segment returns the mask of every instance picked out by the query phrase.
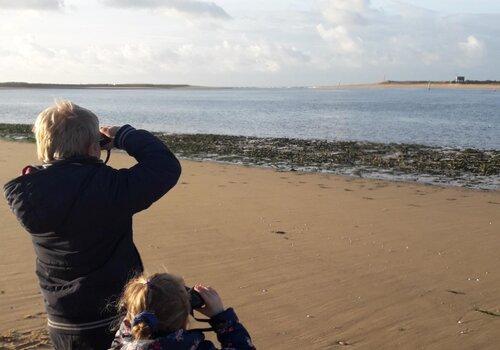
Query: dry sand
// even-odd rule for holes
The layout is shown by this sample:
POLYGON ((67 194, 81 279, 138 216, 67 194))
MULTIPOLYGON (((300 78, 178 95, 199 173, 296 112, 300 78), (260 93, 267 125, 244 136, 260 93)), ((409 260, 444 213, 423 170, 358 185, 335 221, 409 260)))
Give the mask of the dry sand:
MULTIPOLYGON (((167 270, 183 275, 189 285, 202 280, 219 289, 226 305, 234 306, 259 349, 498 349, 500 340, 500 298, 500 193, 333 176, 250 168, 239 166, 183 161, 183 175, 177 187, 151 208, 135 217, 135 237, 149 272, 167 270)), ((28 234, 21 228, 2 199, 0 203, 0 335, 0 348, 49 348, 44 332, 45 316, 34 273, 34 254, 28 234)), ((4 183, 17 174, 24 165, 35 162, 33 144, 0 141, 0 182, 4 183)), ((113 154, 111 164, 118 167, 129 166, 132 160, 123 154, 113 154)))

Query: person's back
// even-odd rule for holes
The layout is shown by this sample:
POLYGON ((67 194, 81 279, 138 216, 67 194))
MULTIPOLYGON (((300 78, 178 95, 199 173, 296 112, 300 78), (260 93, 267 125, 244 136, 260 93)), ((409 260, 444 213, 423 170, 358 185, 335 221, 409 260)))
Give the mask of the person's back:
POLYGON ((124 149, 139 161, 133 168, 117 170, 105 165, 100 158, 98 118, 91 112, 68 102, 63 102, 41 113, 34 127, 39 156, 45 165, 38 168, 27 168, 25 174, 7 183, 4 188, 7 201, 21 223, 31 235, 37 257, 36 271, 45 301, 51 338, 56 348, 83 348, 96 349, 109 347, 112 337, 109 327, 117 319, 116 310, 108 306, 119 296, 123 287, 129 279, 143 270, 142 262, 132 238, 132 215, 148 207, 175 185, 180 175, 180 164, 164 144, 150 133, 127 126, 100 129, 114 139, 115 146, 124 149))

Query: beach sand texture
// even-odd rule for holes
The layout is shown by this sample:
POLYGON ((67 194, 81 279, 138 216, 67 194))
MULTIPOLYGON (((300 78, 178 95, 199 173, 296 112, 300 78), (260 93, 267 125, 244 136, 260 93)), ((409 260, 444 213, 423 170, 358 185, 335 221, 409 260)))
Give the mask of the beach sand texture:
MULTIPOLYGON (((135 238, 148 272, 167 270, 184 276, 187 284, 206 282, 218 289, 226 305, 234 307, 260 349, 497 349, 500 342, 500 192, 487 192, 316 174, 307 174, 202 162, 183 161, 183 174, 176 188, 149 209, 135 216, 135 238)), ((0 349, 50 348, 44 329, 45 317, 34 271, 34 255, 29 235, 21 228, 3 199, 0 203, 0 349)), ((0 180, 2 184, 18 174, 24 165, 36 163, 34 144, 0 141, 0 180)), ((112 154, 111 164, 116 167, 130 166, 132 159, 123 154, 112 154)))

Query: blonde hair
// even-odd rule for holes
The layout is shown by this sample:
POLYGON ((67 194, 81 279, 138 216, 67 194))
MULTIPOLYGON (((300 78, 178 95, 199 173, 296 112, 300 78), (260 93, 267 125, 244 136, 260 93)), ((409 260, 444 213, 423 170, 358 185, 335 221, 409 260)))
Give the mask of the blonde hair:
POLYGON ((189 315, 190 309, 189 297, 182 278, 168 273, 157 273, 148 278, 144 275, 132 279, 126 286, 123 294, 120 300, 120 307, 122 311, 126 312, 125 320, 129 322, 132 326, 132 335, 135 340, 150 339, 153 334, 153 330, 144 322, 134 325, 132 323, 135 317, 140 313, 146 311, 153 313, 158 320, 158 330, 165 332, 173 332, 184 328, 189 315))
POLYGON ((39 114, 35 122, 33 129, 36 138, 38 158, 42 161, 47 163, 55 160, 68 158, 73 156, 86 155, 89 146, 99 141, 99 122, 97 117, 94 113, 67 100, 57 101, 53 106, 46 109, 39 114))

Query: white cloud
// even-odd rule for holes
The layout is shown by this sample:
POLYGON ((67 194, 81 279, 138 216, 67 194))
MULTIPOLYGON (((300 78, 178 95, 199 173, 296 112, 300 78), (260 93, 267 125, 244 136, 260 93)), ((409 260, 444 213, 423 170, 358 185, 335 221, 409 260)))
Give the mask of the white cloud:
POLYGON ((351 26, 363 25, 367 24, 372 16, 376 15, 376 11, 371 7, 370 0, 329 0, 324 2, 322 14, 328 21, 334 25, 351 26))
POLYGON ((293 49, 277 46, 263 42, 241 41, 231 41, 225 40, 212 46, 198 47, 191 45, 183 45, 174 51, 187 70, 199 69, 208 66, 214 72, 222 73, 235 72, 265 72, 272 73, 280 71, 283 66, 297 60, 299 53, 293 51, 293 49))
POLYGON ((361 53, 362 51, 361 45, 363 40, 359 37, 353 37, 349 32, 347 28, 341 25, 334 27, 330 29, 326 29, 322 24, 318 24, 317 29, 319 34, 324 40, 332 42, 335 46, 336 51, 338 54, 342 54, 361 53))
POLYGON ((469 35, 465 41, 458 44, 459 48, 464 52, 467 57, 472 58, 479 58, 483 55, 484 49, 484 44, 474 36, 473 35, 469 35))
POLYGON ((420 53, 419 57, 423 63, 429 66, 437 62, 439 62, 440 58, 440 56, 438 53, 434 52, 423 52, 421 53, 420 53))
MULTIPOLYGON (((315 27, 319 37, 328 45, 322 54, 330 69, 355 68, 373 72, 379 71, 390 72, 390 79, 448 79, 457 69, 478 67, 486 62, 490 63, 489 71, 499 71, 493 68, 494 56, 487 60, 488 55, 500 52, 500 45, 494 44, 496 50, 485 50, 495 42, 500 30, 498 15, 446 15, 395 0, 389 5, 379 8, 374 7, 375 1, 365 0, 329 0, 321 2, 320 15, 315 27), (470 31, 475 31, 482 36, 470 35, 470 31)), ((482 67, 481 74, 489 70, 482 67)))
POLYGON ((181 11, 170 7, 181 3, 170 0, 129 1, 123 0, 94 0, 76 5, 77 0, 65 0, 65 8, 75 5, 75 10, 60 12, 18 11, 0 11, 0 70, 4 80, 79 82, 127 82, 186 83, 204 85, 310 85, 381 80, 385 73, 387 80, 450 79, 458 72, 474 79, 499 79, 500 42, 500 15, 446 15, 406 5, 402 2, 391 2, 394 6, 375 7, 381 1, 357 0, 339 0, 300 2, 298 9, 283 5, 287 0, 272 2, 261 0, 245 4, 232 0, 215 0, 234 17, 231 21, 210 20, 220 18, 206 12, 200 4, 214 4, 207 1, 185 0, 198 10, 186 10, 190 15, 172 17, 167 20, 162 16, 154 16, 151 12, 181 11), (116 7, 149 10, 145 11, 119 11, 116 7), (190 21, 193 16, 204 20, 190 21))
POLYGON ((359 54, 363 52, 363 39, 362 37, 363 27, 370 25, 380 14, 377 10, 373 9, 369 0, 328 0, 322 2, 322 7, 321 14, 326 23, 320 23, 316 25, 316 29, 321 38, 332 45, 333 50, 332 54, 336 57, 338 62, 338 56, 347 55, 359 54))
POLYGON ((64 0, 0 0, 0 9, 33 10, 58 10, 64 8, 64 0))
POLYGON ((195 45, 191 44, 167 45, 161 42, 155 43, 130 43, 122 45, 106 46, 95 44, 79 49, 63 49, 39 44, 34 36, 24 36, 20 37, 12 37, 4 41, 0 40, 0 47, 9 49, 2 52, 0 59, 0 70, 14 75, 21 74, 32 78, 6 78, 10 75, 3 76, 8 80, 33 80, 38 81, 43 74, 50 74, 52 82, 68 78, 70 82, 135 82, 172 82, 175 76, 176 82, 192 82, 193 76, 210 76, 234 74, 273 74, 290 67, 300 67, 311 59, 307 54, 292 46, 284 46, 248 40, 227 40, 208 45, 195 45), (12 66, 20 68, 12 71, 12 66))
POLYGON ((225 10, 214 2, 210 2, 195 0, 101 0, 101 3, 107 6, 119 8, 133 8, 159 10, 173 10, 191 16, 208 16, 219 19, 229 19, 231 18, 225 10))

